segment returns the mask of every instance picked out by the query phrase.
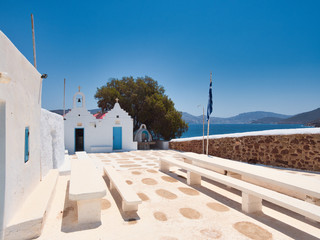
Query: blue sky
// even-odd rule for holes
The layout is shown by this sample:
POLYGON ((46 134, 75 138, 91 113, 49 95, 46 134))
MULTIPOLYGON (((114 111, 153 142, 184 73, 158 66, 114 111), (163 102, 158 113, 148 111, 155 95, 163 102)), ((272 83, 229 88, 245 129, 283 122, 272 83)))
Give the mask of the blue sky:
POLYGON ((23 1, 1 0, 0 30, 8 37, 29 61, 33 62, 31 23, 30 14, 34 13, 38 71, 42 73, 47 73, 49 77, 43 83, 42 106, 47 109, 63 108, 63 78, 67 79, 66 94, 66 106, 71 107, 73 95, 80 84, 87 99, 87 107, 91 109, 97 107, 94 97, 97 87, 101 87, 111 78, 120 78, 124 76, 150 76, 164 86, 166 93, 174 102, 177 109, 196 115, 202 114, 202 108, 196 106, 207 104, 210 72, 213 71, 213 93, 214 107, 212 116, 226 117, 245 112, 260 110, 288 114, 294 114, 315 109, 320 106, 319 92, 320 86, 320 1, 268 0, 247 0, 169 1, 165 0, 157 1, 58 1, 23 1))

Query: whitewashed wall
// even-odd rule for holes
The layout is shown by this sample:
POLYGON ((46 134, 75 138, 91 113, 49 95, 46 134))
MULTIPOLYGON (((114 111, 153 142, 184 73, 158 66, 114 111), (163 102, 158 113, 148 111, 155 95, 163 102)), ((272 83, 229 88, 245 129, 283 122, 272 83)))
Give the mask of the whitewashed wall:
MULTIPOLYGON (((6 113, 5 103, 1 98, 0 100, 0 239, 2 239, 4 226, 4 217, 5 201, 4 196, 5 198, 5 180, 6 174, 5 176, 6 170, 5 172, 6 166, 6 145, 5 141, 6 131, 5 125, 6 127, 6 116, 5 111, 6 113)), ((0 87, 1 89, 1 85, 0 83, 0 87)))
POLYGON ((120 105, 116 103, 113 109, 107 113, 104 119, 96 119, 85 107, 85 96, 80 91, 74 95, 74 100, 73 109, 66 114, 64 123, 65 129, 65 147, 71 155, 75 152, 75 128, 84 128, 84 150, 89 153, 96 152, 111 152, 113 148, 113 127, 122 127, 122 151, 137 150, 137 142, 133 142, 133 120, 125 111, 121 109, 120 105), (83 106, 79 107, 76 106, 76 95, 81 95, 83 98, 83 106))
POLYGON ((136 150, 137 148, 137 142, 133 142, 133 119, 129 116, 127 112, 122 109, 121 108, 119 103, 116 103, 113 109, 107 113, 104 120, 105 120, 104 127, 106 132, 108 132, 107 137, 107 141, 112 143, 113 145, 113 127, 122 127, 122 149, 125 150, 136 150))
POLYGON ((6 116, 1 116, 1 120, 5 119, 5 131, 0 131, 1 144, 5 142, 5 154, 0 154, 1 167, 5 165, 5 171, 1 168, 0 201, 0 205, 4 201, 4 206, 5 212, 0 212, 2 221, 5 226, 22 204, 40 180, 40 125, 41 93, 41 75, 23 55, 19 51, 5 35, 0 30, 0 72, 7 72, 12 81, 8 83, 0 83, 0 97, 1 105, 5 107, 5 111, 0 112, 6 116), (24 152, 25 130, 26 125, 30 130, 30 155, 28 163, 24 163, 24 152), (2 182, 5 178, 5 183, 2 182))
POLYGON ((98 120, 85 108, 85 104, 83 107, 76 107, 75 104, 72 110, 66 114, 64 123, 65 133, 65 149, 67 149, 70 154, 74 154, 75 150, 75 128, 84 128, 84 150, 90 149, 90 145, 95 143, 95 142, 100 140, 99 133, 94 126, 94 124, 98 124, 98 120))
POLYGON ((55 169, 60 167, 64 162, 64 124, 63 117, 59 115, 44 109, 41 109, 41 167, 42 177, 46 176, 50 169, 55 169))

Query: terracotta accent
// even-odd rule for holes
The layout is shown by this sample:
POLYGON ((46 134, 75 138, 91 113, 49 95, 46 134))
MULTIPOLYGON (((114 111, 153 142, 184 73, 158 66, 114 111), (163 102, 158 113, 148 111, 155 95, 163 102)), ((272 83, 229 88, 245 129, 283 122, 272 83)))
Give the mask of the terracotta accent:
MULTIPOLYGON (((236 137, 229 137, 209 140, 209 155, 211 155, 223 158, 257 164, 261 164, 289 168, 314 171, 320 171, 320 134, 295 134, 291 135, 256 136, 236 137)), ((202 153, 202 140, 191 140, 193 141, 175 142, 170 142, 169 145, 170 149, 191 152, 202 153)))

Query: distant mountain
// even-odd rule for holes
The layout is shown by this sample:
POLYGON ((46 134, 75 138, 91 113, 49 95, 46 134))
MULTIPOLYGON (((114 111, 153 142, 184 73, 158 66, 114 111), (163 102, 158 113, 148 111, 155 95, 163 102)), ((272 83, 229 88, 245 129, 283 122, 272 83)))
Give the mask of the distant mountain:
POLYGON ((191 124, 202 124, 203 120, 203 116, 195 116, 190 114, 186 112, 182 112, 182 118, 186 123, 191 124))
MULTIPOLYGON (((49 110, 52 112, 56 113, 60 115, 63 115, 63 109, 58 109, 56 110, 49 110)), ((96 114, 96 113, 101 111, 101 109, 93 109, 91 110, 87 110, 92 114, 96 114)), ((67 113, 72 110, 70 109, 66 109, 65 112, 67 113)))
POLYGON ((280 118, 274 117, 264 117, 266 118, 262 118, 257 120, 252 121, 253 124, 279 124, 277 123, 284 119, 280 118))
POLYGON ((100 110, 102 109, 90 109, 92 110, 88 110, 91 114, 95 114, 102 111, 100 110))
POLYGON ((320 120, 317 120, 310 122, 304 125, 309 126, 316 127, 320 127, 320 120))
POLYGON ((319 122, 320 120, 320 108, 316 109, 311 111, 298 114, 286 119, 280 121, 279 123, 282 124, 308 124, 314 122, 319 122))
MULTIPOLYGON (((275 113, 271 112, 257 111, 256 112, 252 112, 244 113, 228 118, 224 118, 214 117, 211 118, 211 123, 216 124, 248 124, 259 119, 266 118, 277 118, 281 120, 282 119, 290 117, 291 116, 280 114, 275 113)), ((202 116, 194 116, 188 113, 184 112, 183 111, 182 116, 183 120, 190 124, 202 124, 203 119, 202 116)))
MULTIPOLYGON (((63 115, 63 109, 59 109, 55 110, 50 110, 51 112, 61 115, 63 115)), ((66 108, 65 113, 67 113, 72 109, 67 109, 66 108)))

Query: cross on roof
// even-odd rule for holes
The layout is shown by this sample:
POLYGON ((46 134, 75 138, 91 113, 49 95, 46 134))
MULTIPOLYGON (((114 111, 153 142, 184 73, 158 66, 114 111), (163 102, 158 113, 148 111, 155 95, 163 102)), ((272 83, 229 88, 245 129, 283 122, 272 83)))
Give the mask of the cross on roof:
POLYGON ((117 104, 119 100, 118 98, 115 99, 116 101, 117 104))
POLYGON ((78 85, 79 93, 81 88, 80 86, 79 86, 78 85))

